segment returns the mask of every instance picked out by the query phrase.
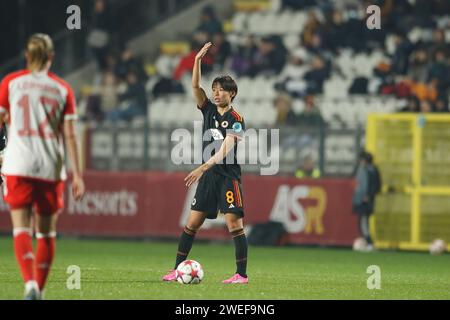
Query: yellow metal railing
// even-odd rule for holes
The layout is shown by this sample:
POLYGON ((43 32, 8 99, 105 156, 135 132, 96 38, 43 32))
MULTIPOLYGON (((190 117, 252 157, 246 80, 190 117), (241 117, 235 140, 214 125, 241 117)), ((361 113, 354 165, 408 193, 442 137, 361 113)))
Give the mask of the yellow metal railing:
POLYGON ((380 169, 383 182, 383 191, 377 198, 375 213, 371 219, 371 229, 377 248, 385 248, 415 250, 426 250, 434 239, 440 238, 446 241, 450 251, 450 115, 436 114, 426 115, 406 114, 371 114, 368 118, 366 134, 366 149, 374 154, 375 161, 380 169))

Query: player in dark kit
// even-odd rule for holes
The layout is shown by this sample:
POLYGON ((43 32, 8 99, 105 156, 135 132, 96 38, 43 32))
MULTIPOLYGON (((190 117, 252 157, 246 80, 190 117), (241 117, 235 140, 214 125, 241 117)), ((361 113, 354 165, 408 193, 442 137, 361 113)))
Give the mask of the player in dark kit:
POLYGON ((179 241, 178 252, 176 258, 175 268, 163 277, 164 281, 176 281, 176 269, 180 263, 186 260, 191 249, 196 234, 206 219, 216 219, 219 211, 224 214, 228 229, 234 240, 237 271, 235 275, 222 282, 228 284, 245 284, 249 282, 246 272, 248 247, 243 225, 244 209, 241 188, 241 169, 236 159, 237 147, 237 142, 242 139, 245 129, 244 121, 240 114, 230 105, 239 91, 235 82, 230 76, 217 77, 213 82, 212 87, 214 103, 209 100, 204 90, 200 87, 201 67, 201 61, 213 44, 207 43, 199 52, 195 59, 192 81, 193 90, 197 105, 204 117, 203 129, 204 137, 203 148, 203 155, 204 163, 188 175, 185 180, 188 187, 198 181, 196 193, 192 203, 190 216, 179 241))

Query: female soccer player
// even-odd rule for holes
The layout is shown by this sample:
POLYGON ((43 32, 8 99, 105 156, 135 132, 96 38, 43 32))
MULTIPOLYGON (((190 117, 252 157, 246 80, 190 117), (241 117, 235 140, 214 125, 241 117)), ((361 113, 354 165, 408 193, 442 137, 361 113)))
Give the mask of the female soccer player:
POLYGON ((239 91, 235 82, 230 76, 217 77, 213 82, 212 87, 214 104, 208 99, 204 90, 200 87, 201 67, 201 61, 213 44, 207 43, 199 52, 196 57, 193 72, 192 84, 197 106, 203 114, 204 119, 203 128, 203 137, 209 137, 209 141, 203 143, 204 164, 199 167, 188 175, 185 180, 188 187, 198 181, 197 190, 191 208, 190 216, 179 241, 178 252, 176 258, 175 268, 163 277, 164 282, 176 280, 176 269, 181 262, 185 261, 191 249, 196 234, 206 219, 216 219, 219 211, 224 214, 228 229, 234 240, 237 271, 234 276, 222 282, 229 284, 248 284, 248 278, 246 273, 248 245, 243 227, 243 219, 244 213, 241 189, 241 169, 236 159, 237 141, 242 139, 245 128, 244 120, 231 104, 239 91), (216 148, 217 152, 212 155, 206 150, 211 150, 212 143, 217 143, 216 148), (234 153, 229 152, 234 149, 234 153))
POLYGON ((25 53, 28 69, 10 74, 3 79, 0 86, 0 125, 8 114, 8 142, 3 160, 2 173, 5 177, 4 188, 4 200, 10 205, 13 230, 15 255, 25 283, 25 299, 30 300, 42 299, 42 294, 55 252, 56 225, 58 214, 63 207, 64 182, 66 175, 64 164, 64 141, 67 146, 72 166, 73 174, 72 191, 75 199, 81 199, 85 189, 78 161, 77 142, 74 128, 76 117, 74 93, 68 84, 49 71, 54 57, 54 47, 51 38, 44 34, 34 34, 28 41, 25 53), (32 239, 32 217, 34 217, 37 245, 36 252, 33 252, 32 239))

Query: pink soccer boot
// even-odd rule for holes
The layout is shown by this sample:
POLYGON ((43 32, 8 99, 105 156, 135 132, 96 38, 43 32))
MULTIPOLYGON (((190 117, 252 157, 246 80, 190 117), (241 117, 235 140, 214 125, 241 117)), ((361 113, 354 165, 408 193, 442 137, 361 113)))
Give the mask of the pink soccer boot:
POLYGON ((227 284, 248 284, 248 276, 247 278, 243 277, 239 274, 238 273, 228 279, 223 281, 222 283, 227 284))
POLYGON ((174 270, 170 270, 162 279, 164 281, 175 281, 176 279, 176 270, 172 269, 174 270))

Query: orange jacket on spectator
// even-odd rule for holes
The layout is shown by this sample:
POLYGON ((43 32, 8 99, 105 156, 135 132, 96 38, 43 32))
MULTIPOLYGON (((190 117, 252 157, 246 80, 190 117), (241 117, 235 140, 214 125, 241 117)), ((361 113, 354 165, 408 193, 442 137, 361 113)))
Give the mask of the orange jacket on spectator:
POLYGON ((438 94, 437 90, 433 86, 427 85, 423 83, 412 83, 412 92, 418 99, 422 101, 424 100, 428 100, 432 102, 435 102, 437 98, 438 94))

